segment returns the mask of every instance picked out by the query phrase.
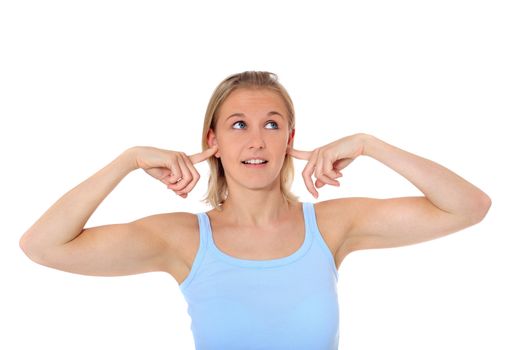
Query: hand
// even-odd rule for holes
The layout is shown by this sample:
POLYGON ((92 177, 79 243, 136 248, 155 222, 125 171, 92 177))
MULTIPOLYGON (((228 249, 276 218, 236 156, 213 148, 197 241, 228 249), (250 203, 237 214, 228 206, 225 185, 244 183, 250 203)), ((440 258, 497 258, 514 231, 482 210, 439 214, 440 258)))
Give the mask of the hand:
POLYGON ((336 179, 342 176, 341 170, 347 166, 364 152, 364 134, 355 134, 357 135, 348 136, 321 147, 317 148, 312 151, 300 151, 289 147, 287 153, 295 158, 308 161, 302 173, 303 178, 307 188, 312 195, 317 199, 318 195, 316 188, 320 188, 327 184, 335 186, 341 186, 336 179), (316 176, 315 187, 312 179, 312 175, 316 176))
POLYGON ((182 198, 186 198, 188 194, 194 187, 200 178, 199 174, 193 165, 203 161, 214 155, 217 151, 217 146, 208 149, 203 152, 188 156, 185 153, 160 149, 152 147, 135 147, 137 168, 141 168, 154 178, 160 181, 182 198))

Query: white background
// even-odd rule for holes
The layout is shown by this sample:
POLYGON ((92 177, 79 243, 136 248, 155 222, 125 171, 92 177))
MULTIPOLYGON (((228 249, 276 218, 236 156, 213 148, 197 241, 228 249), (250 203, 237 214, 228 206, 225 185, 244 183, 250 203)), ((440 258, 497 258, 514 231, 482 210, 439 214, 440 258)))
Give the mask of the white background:
MULTIPOLYGON (((494 204, 482 223, 436 241, 400 248, 351 253, 340 269, 339 295, 341 308, 340 349, 523 349, 525 317, 523 198, 523 127, 517 124, 525 115, 524 12, 517 1, 404 1, 333 2, 237 1, 180 2, 167 1, 3 1, 0 6, 1 226, 0 349, 193 349, 193 342, 184 300, 174 279, 161 273, 112 278, 80 276, 49 269, 30 262, 17 246, 20 236, 56 199, 133 145, 148 145, 194 153, 200 151, 201 126, 207 102, 217 84, 230 74, 246 70, 267 70, 277 73, 295 102, 297 114, 296 149, 311 149, 352 133, 367 132, 399 147, 443 164, 487 192, 494 204)), ((187 200, 180 199, 140 170, 131 174, 110 194, 88 222, 88 226, 130 221, 155 213, 174 211, 198 212, 208 209, 199 201, 205 193, 207 165, 199 164, 203 178, 187 200)), ((322 189, 320 200, 343 196, 389 197, 420 194, 408 181, 373 159, 362 157, 345 170, 341 189, 322 189)), ((296 161, 295 191, 303 201, 312 201, 299 175, 305 163, 296 161)))

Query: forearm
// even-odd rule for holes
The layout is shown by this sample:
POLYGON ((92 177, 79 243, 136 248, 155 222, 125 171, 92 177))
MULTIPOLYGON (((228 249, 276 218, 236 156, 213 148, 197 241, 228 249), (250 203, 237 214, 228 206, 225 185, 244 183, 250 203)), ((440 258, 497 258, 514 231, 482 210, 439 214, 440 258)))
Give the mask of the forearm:
POLYGON ((65 194, 46 211, 28 230, 23 236, 20 242, 22 249, 29 255, 44 254, 47 249, 62 245, 72 240, 80 234, 88 220, 99 205, 127 174, 136 168, 136 163, 133 157, 133 149, 128 149, 106 166, 65 194))
POLYGON ((437 207, 452 214, 459 215, 473 221, 478 221, 483 217, 490 206, 490 199, 485 193, 475 186, 448 169, 434 162, 398 148, 369 135, 365 135, 363 139, 364 145, 363 154, 371 157, 384 164, 404 177, 414 185, 437 207))

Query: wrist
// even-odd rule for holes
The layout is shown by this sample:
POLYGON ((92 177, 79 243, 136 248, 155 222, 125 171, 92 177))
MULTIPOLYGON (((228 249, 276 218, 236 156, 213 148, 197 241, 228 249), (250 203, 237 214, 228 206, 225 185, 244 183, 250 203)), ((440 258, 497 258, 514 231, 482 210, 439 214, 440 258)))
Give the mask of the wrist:
POLYGON ((358 136, 362 149, 362 155, 369 156, 371 155, 374 144, 377 142, 377 138, 371 135, 363 133, 359 133, 358 136))
POLYGON ((138 169, 139 167, 137 161, 136 162, 137 156, 137 146, 126 149, 123 153, 121 153, 117 159, 117 160, 127 172, 131 172, 138 169))

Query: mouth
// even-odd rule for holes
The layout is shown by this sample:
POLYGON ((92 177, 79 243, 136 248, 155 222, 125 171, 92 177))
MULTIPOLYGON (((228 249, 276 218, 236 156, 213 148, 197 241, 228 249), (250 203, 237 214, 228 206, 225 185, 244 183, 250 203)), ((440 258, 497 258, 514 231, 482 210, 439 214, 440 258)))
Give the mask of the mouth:
POLYGON ((248 159, 241 162, 242 163, 246 165, 258 166, 263 165, 267 163, 268 163, 268 161, 263 159, 248 159))

